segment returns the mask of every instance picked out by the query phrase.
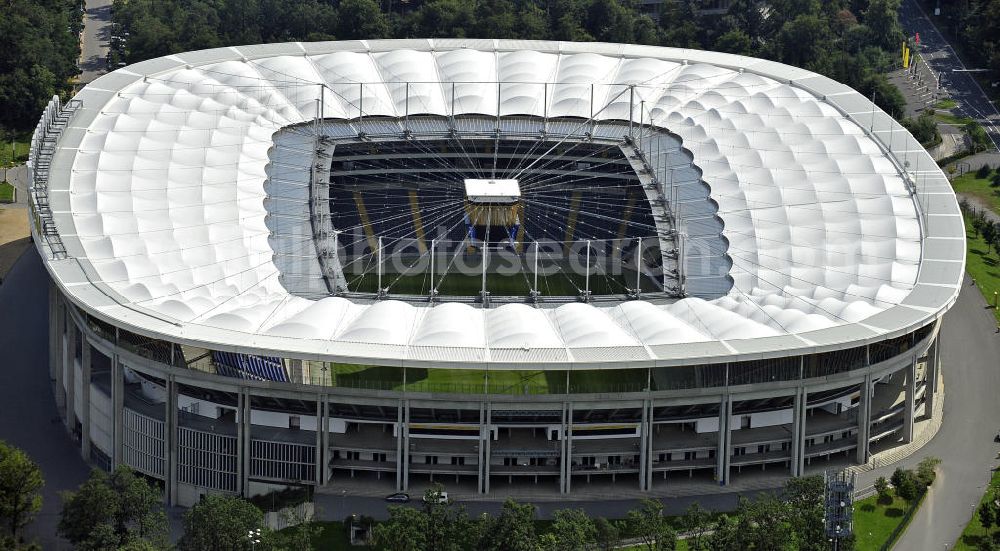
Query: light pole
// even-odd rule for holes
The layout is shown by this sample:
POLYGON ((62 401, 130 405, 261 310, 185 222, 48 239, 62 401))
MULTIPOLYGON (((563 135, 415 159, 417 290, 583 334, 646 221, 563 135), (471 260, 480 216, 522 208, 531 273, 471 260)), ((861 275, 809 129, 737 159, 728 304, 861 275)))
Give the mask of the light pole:
POLYGON ((249 530, 247 537, 253 550, 257 544, 261 542, 261 534, 262 532, 260 528, 249 530))

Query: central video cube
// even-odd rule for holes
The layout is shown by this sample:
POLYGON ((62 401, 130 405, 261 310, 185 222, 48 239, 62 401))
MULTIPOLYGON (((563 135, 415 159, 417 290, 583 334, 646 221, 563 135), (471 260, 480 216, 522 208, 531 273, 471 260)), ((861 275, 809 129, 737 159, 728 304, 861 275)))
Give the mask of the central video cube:
POLYGON ((520 189, 518 180, 514 179, 464 179, 466 198, 472 203, 477 204, 494 205, 492 204, 508 205, 516 203, 520 200, 520 189))
POLYGON ((521 194, 518 179, 464 179, 466 198, 466 224, 470 241, 477 246, 479 242, 496 243, 506 241, 513 247, 518 238, 522 215, 521 194))

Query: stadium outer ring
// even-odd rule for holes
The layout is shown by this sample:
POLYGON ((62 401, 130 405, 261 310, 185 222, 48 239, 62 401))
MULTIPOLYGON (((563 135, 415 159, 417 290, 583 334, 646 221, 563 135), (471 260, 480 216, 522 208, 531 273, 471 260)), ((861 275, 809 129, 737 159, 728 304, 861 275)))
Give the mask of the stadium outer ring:
MULTIPOLYGON (((574 410, 630 407, 642 411, 637 427, 640 451, 637 470, 640 491, 653 491, 655 409, 660 406, 718 404, 718 441, 713 468, 720 483, 728 484, 734 456, 732 407, 737 402, 782 396, 792 398, 790 451, 779 459, 796 475, 804 473, 806 459, 854 449, 858 462, 867 460, 873 426, 896 417, 903 418, 890 433, 901 433, 903 442, 912 440, 917 408, 931 413, 940 354, 935 342, 941 316, 956 300, 964 262, 964 246, 960 259, 947 251, 929 259, 928 252, 952 247, 965 234, 955 205, 938 203, 925 217, 921 267, 912 295, 922 291, 918 308, 899 308, 897 318, 875 337, 844 339, 841 326, 831 330, 826 344, 788 349, 789 342, 759 343, 755 351, 714 357, 681 357, 653 362, 658 366, 747 361, 825 353, 852 348, 865 349, 865 366, 822 376, 784 381, 694 389, 591 395, 510 396, 437 394, 334 388, 229 379, 175 367, 138 354, 121 341, 118 329, 153 340, 210 347, 214 350, 268 355, 305 360, 317 357, 265 347, 213 344, 111 317, 75 294, 67 283, 84 274, 82 268, 75 274, 71 259, 57 259, 38 222, 31 229, 53 281, 50 303, 50 370, 57 383, 58 403, 74 415, 66 416, 67 426, 88 435, 80 444, 85 457, 112 465, 126 463, 165 482, 170 503, 188 503, 204 489, 251 494, 263 488, 296 482, 324 485, 337 469, 328 463, 330 431, 316 431, 313 477, 254 477, 254 462, 269 459, 255 456, 250 424, 252 396, 315 401, 318 419, 330 420, 330 400, 396 408, 397 454, 407 454, 409 409, 423 404, 462 403, 481 412, 480 454, 488 454, 496 423, 490 423, 491 403, 541 410, 559 403, 561 418, 559 490, 567 494, 575 476, 597 474, 575 469, 573 448, 574 410), (211 451, 227 457, 234 443, 232 476, 215 485, 192 482, 197 476, 180 474, 179 463, 193 471, 204 468, 181 458, 184 423, 178 422, 179 384, 237 394, 235 436, 211 451), (856 403, 864 420, 846 428, 839 448, 828 447, 810 456, 811 434, 807 432, 806 411, 829 404, 809 404, 809 395, 836 389, 873 389, 875 380, 905 369, 904 406, 874 422, 871 392, 861 392, 856 403), (125 368, 162 382, 166 413, 159 416, 126 408, 125 368), (896 356, 873 363, 869 346, 889 339, 900 341, 896 356), (91 347, 110 359, 107 385, 95 383, 91 347), (939 269, 931 276, 924 268, 928 260, 947 270, 944 283, 939 269), (143 428, 134 420, 141 417, 154 428, 143 428), (918 379, 918 362, 925 366, 922 381, 918 379), (88 389, 77 389, 77 381, 89 381, 88 389), (149 456, 150 462, 139 464, 138 455, 149 456), (94 396, 108 396, 102 407, 94 396), (130 448, 125 439, 142 440, 130 448), (69 331, 58 330, 64 321, 69 331)), ((894 160, 906 152, 910 171, 928 174, 916 192, 918 206, 922 194, 945 195, 952 193, 946 179, 927 154, 902 127, 854 91, 818 75, 775 63, 709 52, 599 44, 550 44, 562 51, 654 55, 747 70, 803 88, 820 97, 861 126, 894 160), (904 138, 886 145, 882 136, 899 134, 904 138)), ((479 464, 477 491, 489 492, 491 476, 490 461, 479 464)), ((196 53, 193 59, 220 61, 222 54, 237 56, 239 51, 229 48, 196 53)), ((396 489, 407 490, 410 476, 409 458, 396 470, 396 489)), ((402 46, 401 41, 359 43, 358 49, 376 50, 402 46)), ((282 53, 288 45, 255 46, 255 55, 266 56, 269 48, 282 53)), ((55 157, 52 173, 59 176, 58 164, 72 160, 55 157)), ((67 152, 74 144, 59 142, 60 151, 67 152)), ((184 65, 186 53, 169 62, 184 65)), ((456 476, 469 476, 469 470, 454 469, 456 476)), ((87 89, 76 97, 87 105, 87 89)), ((508 43, 497 41, 495 48, 509 47, 508 43)), ((760 465, 774 460, 762 457, 760 465)), ((142 63, 130 69, 142 71, 142 63)))

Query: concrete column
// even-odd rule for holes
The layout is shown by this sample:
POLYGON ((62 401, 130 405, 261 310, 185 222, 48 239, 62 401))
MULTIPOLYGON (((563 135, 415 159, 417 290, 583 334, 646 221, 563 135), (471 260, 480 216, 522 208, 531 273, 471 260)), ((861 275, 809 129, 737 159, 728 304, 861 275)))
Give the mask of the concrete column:
POLYGON ((491 403, 487 402, 483 404, 481 411, 481 417, 480 460, 481 464, 480 469, 481 482, 480 487, 482 493, 488 494, 490 486, 490 466, 491 450, 492 432, 491 428, 492 420, 492 408, 491 403))
POLYGON ((404 445, 404 432, 403 428, 404 420, 404 409, 403 402, 401 399, 397 406, 396 437, 397 437, 396 458, 396 490, 399 492, 404 491, 403 476, 404 445))
POLYGON ((60 301, 58 308, 57 325, 55 329, 58 343, 57 358, 57 363, 54 374, 54 394, 57 410, 60 410, 65 407, 66 397, 64 381, 66 369, 66 365, 68 361, 68 335, 66 330, 67 320, 67 314, 65 305, 60 301))
POLYGON ((113 436, 112 460, 112 469, 123 463, 124 407, 124 366, 116 353, 112 358, 111 363, 111 385, 113 436))
POLYGON ((567 468, 569 461, 566 448, 566 443, 568 430, 567 413, 568 404, 563 403, 559 438, 560 448, 560 493, 566 493, 567 468))
POLYGON ((325 468, 322 457, 321 451, 323 444, 322 434, 324 429, 323 418, 323 400, 322 395, 318 395, 316 401, 316 416, 315 439, 315 469, 314 482, 317 488, 323 484, 323 472, 325 468))
POLYGON ((178 455, 177 433, 178 423, 178 385, 172 375, 166 381, 166 395, 164 416, 165 484, 165 501, 168 506, 173 506, 177 504, 177 496, 178 482, 177 477, 178 455))
POLYGON ((245 388, 241 388, 238 395, 237 434, 237 493, 243 496, 247 496, 250 465, 250 447, 251 425, 250 412, 251 408, 249 391, 245 388))
POLYGON ((409 449, 410 445, 409 438, 410 410, 408 400, 402 400, 403 414, 403 423, 401 429, 403 434, 402 481, 403 492, 408 490, 409 474, 409 449))
POLYGON ((804 388, 797 388, 793 404, 793 421, 791 474, 793 476, 801 476, 804 471, 804 458, 805 452, 806 430, 807 394, 804 388))
POLYGON ((717 479, 720 485, 728 485, 730 478, 730 465, 732 448, 731 440, 732 401, 730 395, 724 395, 721 400, 720 404, 719 421, 718 442, 716 454, 717 466, 717 479))
POLYGON ((92 350, 85 334, 82 334, 81 375, 81 455, 85 461, 89 461, 91 452, 91 441, 90 437, 91 417, 90 413, 91 391, 92 350))
POLYGON ((76 397, 75 386, 76 373, 77 371, 76 351, 78 335, 78 330, 74 321, 70 317, 67 329, 67 359, 65 373, 65 405, 66 407, 64 421, 67 428, 72 435, 76 424, 75 401, 76 397))
POLYGON ((62 318, 62 306, 60 302, 58 288, 50 279, 49 283, 48 306, 49 350, 49 354, 48 358, 49 364, 50 379, 56 379, 57 368, 61 366, 62 357, 61 352, 62 318))
POLYGON ((650 400, 644 400, 642 409, 640 431, 639 483, 640 492, 649 490, 650 484, 650 476, 652 465, 652 460, 650 450, 651 436, 651 432, 650 428, 652 419, 650 409, 650 400))
POLYGON ((939 363, 939 355, 940 333, 932 345, 932 349, 928 355, 925 373, 925 414, 927 419, 933 418, 936 398, 939 363))
POLYGON ((866 463, 870 456, 869 450, 871 412, 871 405, 873 389, 873 379, 871 374, 867 374, 860 386, 859 397, 859 402, 857 408, 857 421, 858 425, 857 434, 857 442, 856 459, 857 463, 862 464, 866 463))
POLYGON ((320 397, 322 401, 321 408, 322 422, 320 435, 321 437, 320 446, 317 455, 322 467, 319 473, 320 479, 320 484, 325 484, 327 480, 328 476, 329 448, 329 417, 330 413, 329 404, 329 395, 324 394, 320 397))
POLYGON ((646 490, 652 490, 654 474, 653 469, 654 455, 653 457, 655 428, 654 421, 654 405, 653 400, 649 400, 648 407, 649 411, 648 416, 649 421, 647 430, 648 430, 647 446, 646 449, 648 460, 647 467, 646 490))
POLYGON ((563 404, 563 410, 561 442, 561 493, 569 493, 571 489, 571 485, 572 467, 571 463, 572 453, 572 424, 573 410, 572 403, 567 402, 563 404))
POLYGON ((913 441, 914 435, 914 412, 916 393, 916 385, 915 381, 917 358, 914 356, 906 373, 906 377, 904 393, 905 397, 904 403, 903 420, 903 437, 904 443, 909 443, 913 441))

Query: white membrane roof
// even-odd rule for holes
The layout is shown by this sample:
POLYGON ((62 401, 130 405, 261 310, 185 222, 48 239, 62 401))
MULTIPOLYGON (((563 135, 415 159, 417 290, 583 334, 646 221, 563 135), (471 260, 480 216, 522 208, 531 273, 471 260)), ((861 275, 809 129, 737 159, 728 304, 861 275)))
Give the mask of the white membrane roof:
MULTIPOLYGON (((83 104, 60 141, 50 176, 51 209, 69 258, 53 260, 43 239, 36 239, 54 279, 69 298, 89 313, 135 332, 220 350, 362 363, 454 367, 621 367, 753 359, 852 346, 904 334, 938 319, 956 299, 964 268, 964 228, 953 192, 936 164, 906 131, 855 91, 811 72, 763 60, 703 51, 610 44, 449 39, 272 44, 189 52, 128 66, 94 81, 76 96, 83 104), (727 296, 709 301, 689 297, 668 303, 633 301, 613 305, 567 304, 548 308, 514 304, 485 309, 473 304, 414 304, 397 301, 365 302, 333 297, 315 301, 290 295, 279 281, 266 219, 268 152, 276 131, 314 120, 321 98, 325 117, 486 114, 573 117, 628 120, 630 84, 655 124, 681 137, 716 201, 733 267, 734 288, 727 296)), ((301 256, 315 259, 314 242, 302 239, 301 256)))

